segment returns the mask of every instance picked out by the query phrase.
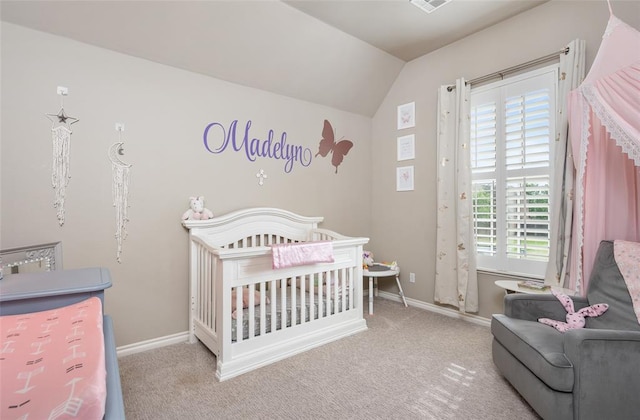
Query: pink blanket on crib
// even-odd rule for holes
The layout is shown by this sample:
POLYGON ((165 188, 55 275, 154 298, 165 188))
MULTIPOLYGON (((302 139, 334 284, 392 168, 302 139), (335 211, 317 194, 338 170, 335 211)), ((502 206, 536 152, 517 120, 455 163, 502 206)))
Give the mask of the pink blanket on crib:
POLYGON ((32 419, 102 419, 105 411, 106 391, 106 375, 101 302, 99 298, 93 297, 81 302, 58 309, 17 315, 0 316, 0 325, 0 418, 5 419, 27 418, 32 419))
POLYGON ((272 245, 272 265, 273 269, 277 269, 296 266, 311 264, 322 262, 334 262, 332 241, 316 241, 312 242, 292 243, 272 245))

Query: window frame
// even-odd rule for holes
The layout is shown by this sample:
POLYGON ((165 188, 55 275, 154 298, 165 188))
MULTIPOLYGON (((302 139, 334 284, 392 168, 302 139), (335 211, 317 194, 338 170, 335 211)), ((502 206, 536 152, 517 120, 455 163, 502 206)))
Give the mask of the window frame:
MULTIPOLYGON (((496 233, 495 255, 491 256, 476 251, 478 271, 505 273, 533 278, 544 278, 548 257, 545 261, 522 258, 511 258, 507 256, 507 193, 507 179, 516 175, 523 177, 548 176, 548 231, 550 236, 551 213, 551 190, 553 186, 553 177, 557 114, 558 106, 558 85, 559 63, 555 63, 491 83, 471 88, 470 108, 473 114, 474 106, 488 103, 483 98, 499 98, 495 106, 496 136, 495 149, 495 173, 474 173, 474 167, 471 168, 472 185, 484 180, 493 180, 496 191, 495 201, 496 233), (544 87, 550 88, 549 99, 549 149, 548 166, 541 168, 520 169, 507 171, 505 109, 506 100, 513 92, 516 86, 518 92, 525 92, 544 87), (545 81, 534 82, 539 78, 545 81)), ((475 209, 473 209, 473 236, 475 242, 477 235, 475 209)))

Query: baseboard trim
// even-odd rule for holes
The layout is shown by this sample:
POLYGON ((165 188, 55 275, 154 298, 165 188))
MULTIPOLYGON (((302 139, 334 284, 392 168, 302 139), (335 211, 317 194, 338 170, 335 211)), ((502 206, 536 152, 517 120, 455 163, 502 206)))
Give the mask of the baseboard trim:
POLYGON ((150 350, 159 348, 170 345, 187 342, 189 338, 188 330, 183 332, 134 343, 116 348, 117 356, 121 357, 150 350))
MULTIPOLYGON (((189 336, 188 331, 184 331, 179 333, 117 347, 117 356, 121 357, 179 343, 188 342, 189 336)), ((486 327, 490 327, 490 320, 476 315, 461 313, 452 309, 425 302, 410 298, 405 298, 408 305, 469 322, 486 327)), ((401 299, 397 294, 383 291, 379 291, 379 297, 401 303, 401 299)), ((364 295, 368 295, 367 290, 364 295)))
MULTIPOLYGON (((490 327, 491 324, 491 320, 477 315, 462 313, 450 308, 444 307, 410 298, 406 298, 407 303, 408 305, 426 310, 469 322, 486 327, 490 327)), ((402 303, 401 298, 396 294, 384 291, 380 291, 378 296, 383 298, 396 301, 402 303)), ((375 304, 374 306, 374 314, 375 312, 375 304)))

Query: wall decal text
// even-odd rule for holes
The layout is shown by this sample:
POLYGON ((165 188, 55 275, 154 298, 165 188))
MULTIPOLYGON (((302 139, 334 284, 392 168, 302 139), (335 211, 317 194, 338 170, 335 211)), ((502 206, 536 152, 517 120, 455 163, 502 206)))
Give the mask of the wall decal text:
POLYGON ((254 162, 258 157, 282 160, 286 161, 284 167, 285 173, 289 173, 293 170, 295 162, 305 167, 310 166, 313 154, 311 150, 302 146, 287 143, 287 133, 283 131, 279 140, 275 139, 274 130, 270 129, 265 139, 254 138, 250 137, 251 120, 248 120, 245 126, 243 137, 237 136, 237 126, 238 120, 235 120, 229 125, 228 130, 219 122, 214 122, 207 125, 204 131, 203 138, 205 147, 210 153, 219 154, 225 151, 230 145, 235 152, 243 151, 249 161, 254 162))

